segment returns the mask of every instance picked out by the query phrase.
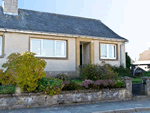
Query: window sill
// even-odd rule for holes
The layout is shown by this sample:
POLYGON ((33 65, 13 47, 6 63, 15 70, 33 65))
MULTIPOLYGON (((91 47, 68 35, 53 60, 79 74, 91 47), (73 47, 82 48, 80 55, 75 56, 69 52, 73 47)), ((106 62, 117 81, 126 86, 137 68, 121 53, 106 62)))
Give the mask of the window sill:
POLYGON ((65 58, 61 57, 63 58, 59 57, 39 57, 35 56, 35 57, 43 59, 53 59, 64 60, 68 60, 68 58, 64 57, 65 58))
POLYGON ((4 58, 5 56, 5 54, 1 55, 0 54, 0 58, 4 58))
POLYGON ((106 59, 100 58, 101 61, 104 61, 102 60, 107 61, 118 61, 118 59, 106 59))

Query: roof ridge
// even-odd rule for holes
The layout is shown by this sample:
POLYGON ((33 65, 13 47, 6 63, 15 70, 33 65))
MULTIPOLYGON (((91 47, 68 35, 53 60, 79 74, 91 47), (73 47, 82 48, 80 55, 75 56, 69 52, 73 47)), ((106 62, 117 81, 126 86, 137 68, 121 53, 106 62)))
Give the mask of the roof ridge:
POLYGON ((86 17, 75 16, 73 15, 61 14, 48 12, 41 11, 33 10, 26 9, 18 8, 18 10, 23 10, 35 12, 40 13, 45 13, 55 15, 63 16, 70 17, 83 19, 88 20, 93 20, 101 22, 101 20, 99 19, 90 18, 86 17))

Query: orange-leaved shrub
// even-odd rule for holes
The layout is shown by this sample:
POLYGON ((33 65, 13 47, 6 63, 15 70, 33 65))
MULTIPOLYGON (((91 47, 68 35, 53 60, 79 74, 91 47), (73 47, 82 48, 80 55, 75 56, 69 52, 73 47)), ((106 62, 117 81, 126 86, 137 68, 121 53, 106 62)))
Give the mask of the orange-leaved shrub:
POLYGON ((39 79, 46 76, 46 73, 44 71, 45 65, 46 67, 46 62, 43 60, 34 56, 36 54, 31 52, 30 52, 26 52, 21 55, 20 53, 13 53, 9 56, 7 57, 8 61, 2 65, 3 68, 7 68, 7 69, 4 74, 3 73, 0 77, 0 81, 1 83, 6 85, 9 84, 13 84, 17 85, 21 88, 30 92, 35 91, 38 85, 37 83, 39 79))

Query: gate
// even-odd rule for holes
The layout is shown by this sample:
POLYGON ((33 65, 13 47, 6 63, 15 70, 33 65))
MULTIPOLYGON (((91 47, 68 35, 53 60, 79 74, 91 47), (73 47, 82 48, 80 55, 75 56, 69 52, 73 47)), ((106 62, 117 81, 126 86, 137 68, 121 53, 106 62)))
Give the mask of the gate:
POLYGON ((133 96, 146 95, 145 88, 146 84, 140 83, 132 83, 132 92, 133 96))

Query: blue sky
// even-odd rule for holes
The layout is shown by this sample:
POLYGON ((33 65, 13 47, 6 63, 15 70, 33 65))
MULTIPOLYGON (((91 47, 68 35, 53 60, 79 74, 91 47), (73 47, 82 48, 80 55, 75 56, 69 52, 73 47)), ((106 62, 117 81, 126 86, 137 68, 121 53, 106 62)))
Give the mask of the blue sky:
MULTIPOLYGON (((126 50, 132 59, 138 59, 140 53, 149 48, 150 46, 150 32, 149 28, 150 24, 150 18, 149 13, 150 9, 149 4, 150 4, 150 0, 19 0, 19 8, 26 9, 35 10, 39 11, 55 13, 68 15, 79 16, 83 17, 99 19, 110 28, 118 34, 123 37, 128 39, 130 41, 129 42, 126 46, 126 50)), ((0 0, 0 6, 2 6, 2 0, 0 0)))

